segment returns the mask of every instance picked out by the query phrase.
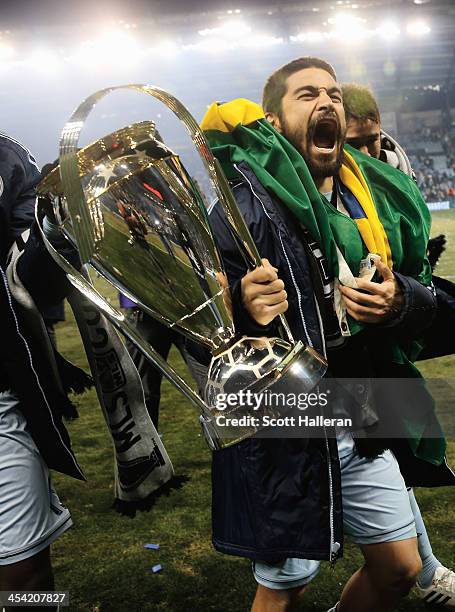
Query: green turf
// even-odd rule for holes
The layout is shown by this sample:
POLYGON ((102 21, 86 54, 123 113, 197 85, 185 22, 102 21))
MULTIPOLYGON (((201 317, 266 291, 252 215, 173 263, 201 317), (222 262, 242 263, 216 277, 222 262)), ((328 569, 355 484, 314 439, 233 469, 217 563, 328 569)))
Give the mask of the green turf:
MULTIPOLYGON (((113 611, 117 612, 130 611, 185 612, 189 610, 239 612, 248 610, 255 588, 249 561, 222 555, 214 551, 210 542, 210 455, 198 429, 196 412, 167 381, 163 385, 161 433, 177 474, 189 475, 190 479, 183 488, 161 498, 153 509, 132 519, 120 516, 111 509, 113 497, 113 453, 94 392, 88 393, 78 400, 81 418, 69 425, 75 451, 88 479, 86 484, 55 474, 55 485, 63 501, 71 510, 75 526, 52 547, 57 589, 70 590, 72 603, 69 610, 113 611), (145 550, 142 546, 148 542, 160 543, 160 551, 145 550), (158 562, 164 567, 162 573, 153 575, 149 569, 158 562)), ((436 555, 446 564, 453 563, 455 546, 454 509, 455 496, 452 490, 445 488, 436 490, 419 490, 417 494, 436 555)), ((361 562, 359 552, 348 544, 343 558, 332 571, 326 564, 308 591, 304 611, 325 612, 336 600, 345 581, 361 562)), ((443 255, 437 271, 441 276, 454 274, 455 211, 435 213, 433 235, 443 232, 449 235, 448 252, 443 255)), ((59 328, 59 341, 65 355, 81 365, 85 362, 73 322, 71 318, 59 328)), ((431 377, 455 377, 455 358, 451 356, 421 363, 422 372, 431 377)), ((412 595, 397 610, 412 612, 426 608, 412 595)), ((172 353, 171 362, 183 375, 188 376, 178 353, 172 353)), ((449 443, 449 460, 455 465, 455 440, 449 443)))

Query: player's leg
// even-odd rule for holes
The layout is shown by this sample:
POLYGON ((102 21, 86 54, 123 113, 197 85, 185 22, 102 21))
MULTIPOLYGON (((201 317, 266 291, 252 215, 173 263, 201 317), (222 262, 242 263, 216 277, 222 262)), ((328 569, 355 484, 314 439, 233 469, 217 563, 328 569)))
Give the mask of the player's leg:
POLYGON ((393 609, 400 599, 408 594, 414 584, 421 569, 421 562, 418 552, 415 525, 407 491, 396 460, 390 450, 373 459, 362 459, 358 455, 353 445, 351 451, 347 450, 340 458, 342 475, 343 512, 345 533, 360 546, 365 558, 365 565, 351 577, 343 591, 338 608, 338 612, 386 612, 393 609))
POLYGON ((418 548, 423 567, 419 575, 418 581, 421 586, 426 587, 430 585, 436 570, 441 564, 434 555, 425 525, 422 518, 421 513, 412 489, 408 489, 409 498, 415 521, 418 540, 418 548))
MULTIPOLYGON (((48 546, 36 554, 21 561, 7 565, 0 566, 0 590, 5 591, 45 591, 52 592, 54 589, 54 580, 50 557, 50 547, 48 546)), ((28 611, 29 607, 21 607, 15 606, 12 611, 20 612, 21 610, 28 611)), ((36 610, 48 611, 57 608, 47 607, 35 607, 36 610)), ((11 610, 7 606, 5 610, 11 610)))
POLYGON ((53 588, 53 578, 49 550, 50 545, 57 537, 71 526, 71 518, 68 510, 62 506, 50 483, 49 472, 27 428, 26 421, 20 409, 19 400, 10 392, 0 393, 0 570, 0 590, 48 590, 53 588))
POLYGON ((320 568, 320 563, 316 561, 293 558, 289 558, 273 565, 262 562, 253 562, 253 573, 258 585, 257 591, 252 607, 252 612, 289 612, 300 609, 306 587, 318 573, 320 568))
POLYGON ((414 585, 421 567, 421 563, 417 548, 416 537, 405 540, 360 546, 365 557, 365 564, 350 578, 343 591, 340 603, 338 605, 338 612, 386 612, 393 609, 400 599, 406 596, 414 585))
POLYGON ((411 506, 415 520, 418 539, 418 548, 422 563, 422 569, 417 580, 416 591, 420 598, 431 604, 443 605, 449 608, 455 608, 455 573, 446 567, 435 557, 423 519, 412 489, 408 489, 411 506))

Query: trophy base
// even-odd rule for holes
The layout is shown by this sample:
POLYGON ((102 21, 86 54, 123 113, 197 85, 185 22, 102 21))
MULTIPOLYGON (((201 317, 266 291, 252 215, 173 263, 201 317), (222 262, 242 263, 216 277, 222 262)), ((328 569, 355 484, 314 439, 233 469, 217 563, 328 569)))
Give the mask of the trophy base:
POLYGON ((253 338, 243 337, 228 349, 213 359, 210 365, 205 396, 211 415, 200 415, 200 422, 209 446, 213 451, 231 446, 257 434, 264 428, 262 421, 264 416, 276 417, 285 416, 286 406, 254 401, 255 397, 267 392, 269 399, 272 395, 282 397, 289 393, 295 394, 308 393, 317 385, 326 372, 327 364, 323 357, 313 349, 299 341, 293 346, 279 338, 253 338))

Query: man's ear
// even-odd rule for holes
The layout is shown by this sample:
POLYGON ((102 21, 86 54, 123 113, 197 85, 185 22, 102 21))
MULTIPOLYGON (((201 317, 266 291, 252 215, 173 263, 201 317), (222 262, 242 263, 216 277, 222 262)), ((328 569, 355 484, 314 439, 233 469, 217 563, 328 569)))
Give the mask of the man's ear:
POLYGON ((265 115, 266 120, 279 132, 282 133, 281 123, 279 117, 275 113, 271 112, 267 112, 265 115))

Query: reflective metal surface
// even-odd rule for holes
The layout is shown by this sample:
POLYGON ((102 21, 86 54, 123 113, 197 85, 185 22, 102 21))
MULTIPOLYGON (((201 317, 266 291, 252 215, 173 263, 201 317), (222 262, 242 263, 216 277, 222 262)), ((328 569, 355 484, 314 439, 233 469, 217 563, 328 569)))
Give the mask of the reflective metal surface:
MULTIPOLYGON (((254 434, 258 428, 251 427, 229 436, 217 423, 217 394, 220 389, 250 389, 257 394, 274 385, 293 379, 305 390, 314 387, 326 371, 326 362, 320 355, 300 342, 295 343, 283 316, 282 323, 287 340, 243 338, 235 335, 232 317, 220 278, 224 272, 202 196, 177 154, 162 142, 152 122, 147 121, 128 126, 102 138, 82 149, 78 148, 79 136, 88 115, 99 100, 115 89, 133 89, 157 98, 166 104, 185 125, 199 153, 226 214, 229 225, 239 249, 239 254, 252 268, 261 264, 261 259, 219 164, 214 158, 202 132, 184 106, 171 95, 158 88, 137 85, 101 90, 88 98, 76 110, 62 132, 60 165, 39 184, 38 193, 52 199, 56 217, 66 237, 77 247, 83 264, 89 263, 118 290, 131 299, 144 311, 210 349, 213 355, 205 397, 201 399, 137 333, 118 311, 76 270, 48 244, 49 251, 65 270, 73 284, 104 311, 117 328, 127 335, 143 352, 200 410, 203 429, 212 448, 227 446, 254 434)), ((240 405, 235 408, 240 414, 244 409, 240 405)))
MULTIPOLYGON (((228 441, 236 443, 263 430, 264 417, 275 418, 285 417, 288 411, 281 400, 281 396, 294 397, 310 392, 317 386, 327 369, 326 361, 315 351, 299 341, 293 346, 279 338, 255 338, 243 337, 212 360, 209 370, 205 398, 211 410, 211 416, 207 425, 208 431, 214 422, 219 425, 218 430, 222 427, 222 432, 216 432, 224 438, 224 445, 228 445, 228 441), (230 426, 225 424, 236 419, 240 422, 249 419, 248 426, 230 426), (229 395, 230 400, 220 409, 220 398, 226 400, 229 395), (261 400, 260 409, 257 405, 261 400)), ((200 418, 202 423, 208 421, 204 415, 200 418)))
MULTIPOLYGON (((223 301, 223 290, 216 276, 222 269, 210 228, 204 203, 199 192, 177 156, 154 136, 155 131, 153 123, 145 122, 118 131, 79 151, 76 155, 80 182, 85 204, 80 208, 87 213, 90 230, 91 253, 89 262, 120 291, 135 301, 142 309, 171 327, 175 326, 192 338, 213 349, 218 348, 220 332, 225 339, 233 336, 232 321, 223 301)), ((68 200, 57 168, 40 184, 40 191, 68 200)), ((83 215, 79 212, 61 221, 67 235, 79 249, 79 232, 86 236, 77 219, 83 215)))

